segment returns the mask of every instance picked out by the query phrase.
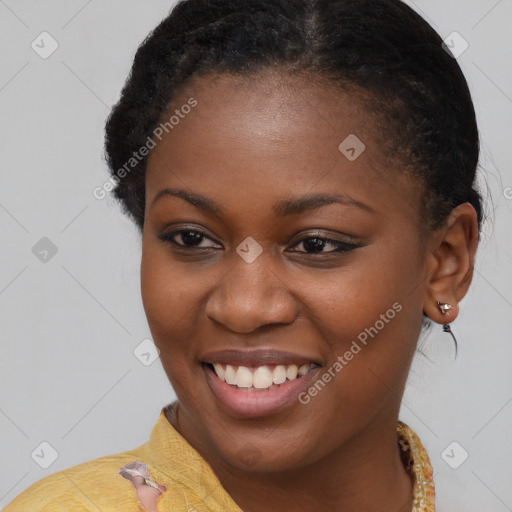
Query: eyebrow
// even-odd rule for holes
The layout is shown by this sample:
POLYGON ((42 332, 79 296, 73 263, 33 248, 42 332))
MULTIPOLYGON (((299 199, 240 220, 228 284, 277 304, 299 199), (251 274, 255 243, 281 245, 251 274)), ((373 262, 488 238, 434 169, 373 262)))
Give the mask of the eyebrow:
MULTIPOLYGON (((372 207, 345 194, 315 194, 294 199, 289 199, 281 201, 275 204, 273 208, 274 212, 277 216, 282 217, 297 215, 332 204, 340 204, 346 206, 357 207, 373 214, 378 213, 372 207)), ((218 203, 205 196, 181 189, 167 188, 161 190, 157 193, 150 206, 153 207, 157 201, 163 197, 177 197, 182 199, 206 213, 214 215, 218 217, 222 216, 223 210, 218 203)))

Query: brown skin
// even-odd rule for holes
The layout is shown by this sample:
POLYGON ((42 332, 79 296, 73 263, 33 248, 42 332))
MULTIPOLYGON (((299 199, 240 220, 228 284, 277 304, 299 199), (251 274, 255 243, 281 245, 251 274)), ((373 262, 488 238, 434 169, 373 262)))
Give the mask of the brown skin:
MULTIPOLYGON (((447 225, 420 242, 419 186, 385 162, 380 154, 376 124, 355 95, 296 77, 266 73, 255 79, 208 76, 192 81, 173 102, 173 110, 194 96, 199 105, 157 145, 149 157, 146 181, 146 210, 141 271, 142 296, 148 322, 164 368, 179 400, 179 422, 174 414, 167 419, 208 462, 229 494, 245 512, 273 510, 306 511, 411 511, 412 484, 400 460, 396 439, 396 424, 404 386, 420 332, 423 312, 440 324, 446 320, 436 308, 435 299, 455 305, 464 297, 470 284, 477 241, 476 211, 467 203, 454 209, 447 225), (208 351, 235 348, 270 348, 305 355, 322 363, 319 376, 347 351, 360 332, 373 325, 397 301, 403 308, 307 406, 298 402, 281 413, 256 420, 241 420, 223 413, 209 389, 201 365, 201 356, 208 351), (282 218, 271 209, 276 202, 317 193, 344 193, 371 207, 375 212, 336 203, 282 218), (223 209, 222 216, 212 216, 180 198, 166 196, 153 203, 156 194, 163 188, 179 188, 208 197, 223 209), (200 245, 206 249, 182 249, 157 237, 176 229, 200 230, 206 234, 200 245), (332 252, 336 247, 327 242, 319 254, 302 242, 314 237, 317 229, 320 237, 362 244, 349 252, 332 252), (351 163, 337 147, 352 132, 367 145, 363 154, 351 163), (234 250, 249 235, 263 247, 263 253, 249 265, 234 250)), ((188 241, 178 234, 173 238, 181 246, 188 241)), ((458 307, 450 311, 449 321, 456 319, 458 307)))

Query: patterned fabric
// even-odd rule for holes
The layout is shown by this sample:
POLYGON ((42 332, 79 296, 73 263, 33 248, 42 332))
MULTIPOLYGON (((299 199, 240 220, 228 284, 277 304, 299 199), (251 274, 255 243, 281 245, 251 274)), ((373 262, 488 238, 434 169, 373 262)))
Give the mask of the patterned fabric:
MULTIPOLYGON (((167 420, 164 407, 161 411, 148 442, 132 450, 99 458, 50 475, 36 482, 17 497, 5 508, 4 512, 202 512, 242 512, 224 489, 208 464, 199 454, 172 426, 167 420)), ((402 460, 414 484, 414 506, 412 512, 435 512, 432 470, 427 453, 415 433, 404 422, 397 422, 397 441, 401 451, 402 460)))
POLYGON ((435 492, 433 478, 433 470, 427 453, 420 440, 413 430, 404 423, 399 421, 397 427, 398 440, 401 451, 401 456, 405 467, 412 479, 414 488, 414 499, 412 512, 435 512, 435 492))

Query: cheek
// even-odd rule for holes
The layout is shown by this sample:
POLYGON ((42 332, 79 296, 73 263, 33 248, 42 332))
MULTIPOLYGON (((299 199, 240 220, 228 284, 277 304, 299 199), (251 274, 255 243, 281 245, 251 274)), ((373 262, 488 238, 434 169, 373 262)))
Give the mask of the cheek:
POLYGON ((157 324, 162 323, 163 327, 173 324, 180 323, 180 320, 193 310, 192 306, 200 295, 204 293, 204 280, 199 278, 201 273, 193 270, 191 265, 184 264, 172 256, 170 248, 166 244, 154 239, 149 235, 145 235, 142 246, 141 273, 141 292, 144 306, 153 321, 157 324))
POLYGON ((161 364, 174 390, 182 402, 190 402, 199 392, 197 374, 200 368, 195 362, 197 355, 197 349, 190 341, 199 338, 194 332, 199 324, 198 315, 201 309, 198 305, 204 297, 204 280, 199 279, 172 260, 167 251, 156 243, 149 242, 143 244, 141 267, 141 294, 145 312, 153 340, 160 353, 161 364), (203 280, 203 286, 199 285, 203 280))
POLYGON ((189 325, 194 325, 194 316, 204 290, 197 286, 197 278, 189 272, 184 271, 183 267, 173 262, 164 247, 159 247, 157 242, 144 242, 142 251, 141 272, 141 294, 145 312, 155 343, 162 353, 179 347, 186 342, 186 333, 189 325), (171 335, 173 343, 166 342, 171 335))
POLYGON ((325 400, 324 407, 333 410, 333 422, 337 414, 332 407, 332 403, 346 404, 351 411, 377 411, 386 399, 391 400, 400 393, 414 352, 421 325, 421 293, 417 284, 420 271, 414 254, 407 254, 398 246, 370 248, 345 267, 321 278, 304 275, 296 278, 304 291, 301 300, 310 310, 306 313, 328 348, 327 367, 335 377, 326 375, 330 392, 318 394, 319 402, 325 400))
POLYGON ((406 325, 416 322, 421 296, 418 276, 422 274, 416 254, 405 252, 400 246, 379 244, 367 247, 347 259, 343 265, 330 273, 322 272, 300 271, 289 282, 301 283, 298 300, 307 307, 306 315, 315 322, 316 328, 331 345, 333 349, 343 350, 347 340, 371 338, 369 331, 375 335, 375 328, 383 338, 388 334, 393 338, 406 325), (403 313, 410 308, 413 316, 403 313))

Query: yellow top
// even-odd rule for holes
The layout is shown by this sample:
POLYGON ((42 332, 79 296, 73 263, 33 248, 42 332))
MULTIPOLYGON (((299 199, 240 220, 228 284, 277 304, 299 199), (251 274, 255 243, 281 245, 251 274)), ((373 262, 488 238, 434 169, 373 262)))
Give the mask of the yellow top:
MULTIPOLYGON (((163 407, 148 442, 132 450, 95 459, 48 476, 35 483, 19 495, 5 508, 4 512, 221 512, 242 512, 221 485, 210 466, 200 455, 173 427, 167 420, 163 407)), ((427 454, 418 437, 405 423, 399 421, 397 426, 398 442, 401 452, 402 460, 414 483, 414 503, 413 512, 435 512, 432 468, 427 454)))

